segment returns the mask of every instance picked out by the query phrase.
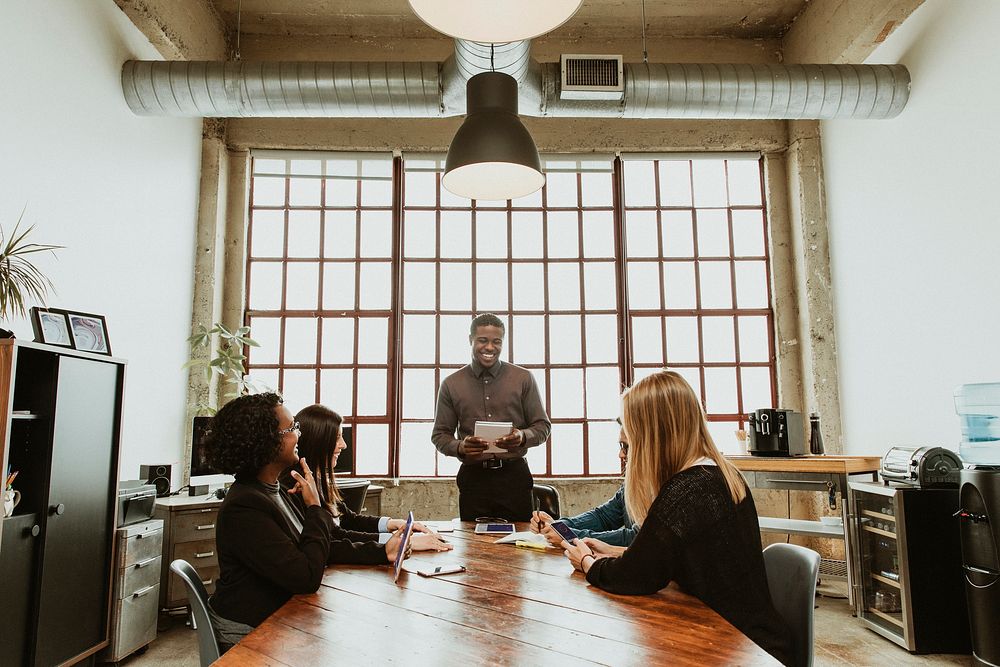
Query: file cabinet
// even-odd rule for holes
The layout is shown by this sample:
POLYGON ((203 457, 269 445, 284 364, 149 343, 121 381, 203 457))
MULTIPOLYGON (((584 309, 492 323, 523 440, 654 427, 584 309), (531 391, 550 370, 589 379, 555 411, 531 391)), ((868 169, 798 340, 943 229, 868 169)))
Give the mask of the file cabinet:
POLYGON ((222 501, 214 498, 196 497, 171 497, 157 500, 154 517, 163 521, 163 565, 160 580, 159 600, 161 608, 176 608, 188 605, 186 589, 180 578, 169 569, 169 563, 178 558, 186 560, 195 568, 209 594, 213 593, 219 573, 219 568, 216 544, 216 521, 222 501))

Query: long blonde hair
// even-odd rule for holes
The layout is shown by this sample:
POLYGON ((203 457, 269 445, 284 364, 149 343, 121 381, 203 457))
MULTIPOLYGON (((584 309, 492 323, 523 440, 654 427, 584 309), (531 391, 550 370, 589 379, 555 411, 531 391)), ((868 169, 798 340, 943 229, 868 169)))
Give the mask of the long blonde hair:
POLYGON ((676 372, 662 371, 638 381, 623 394, 623 426, 629 441, 629 459, 624 482, 626 509, 633 521, 642 524, 652 504, 664 484, 679 472, 703 457, 711 458, 722 472, 734 503, 740 503, 746 496, 746 485, 739 471, 719 452, 709 432, 700 401, 686 380, 676 372))

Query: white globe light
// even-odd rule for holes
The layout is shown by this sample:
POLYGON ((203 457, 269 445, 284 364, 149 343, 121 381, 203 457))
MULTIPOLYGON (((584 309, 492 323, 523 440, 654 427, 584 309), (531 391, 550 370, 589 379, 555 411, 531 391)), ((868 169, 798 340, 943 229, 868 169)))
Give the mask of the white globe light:
POLYGON ((419 18, 432 28, 451 37, 485 43, 503 43, 531 39, 555 29, 573 16, 582 4, 581 0, 409 0, 412 9, 419 18))
POLYGON ((441 184, 449 191, 457 196, 486 201, 500 201, 519 198, 535 192, 545 184, 545 175, 530 167, 519 164, 496 162, 481 162, 463 166, 446 173, 441 184))

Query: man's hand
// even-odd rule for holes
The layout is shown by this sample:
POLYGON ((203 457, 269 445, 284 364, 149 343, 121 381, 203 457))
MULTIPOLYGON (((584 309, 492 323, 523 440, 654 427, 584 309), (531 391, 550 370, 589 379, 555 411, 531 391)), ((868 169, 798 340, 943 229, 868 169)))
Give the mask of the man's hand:
POLYGON ((458 451, 459 455, 463 457, 481 454, 488 446, 488 441, 474 435, 470 435, 459 443, 458 451))
MULTIPOLYGON (((400 541, 402 540, 403 530, 402 528, 393 533, 392 537, 385 543, 385 550, 388 561, 394 564, 398 553, 400 541)), ((413 548, 412 542, 407 545, 407 549, 403 555, 404 559, 409 557, 413 548)))
POLYGON ((535 533, 539 533, 554 519, 544 511, 537 510, 532 513, 529 527, 531 532, 535 533))
POLYGON ((453 549, 453 545, 444 540, 438 534, 422 534, 411 536, 410 543, 413 551, 434 551, 439 552, 448 551, 453 549))
POLYGON ((496 440, 495 445, 501 448, 508 450, 514 449, 520 447, 524 442, 524 437, 523 433, 520 429, 514 428, 510 433, 496 440))

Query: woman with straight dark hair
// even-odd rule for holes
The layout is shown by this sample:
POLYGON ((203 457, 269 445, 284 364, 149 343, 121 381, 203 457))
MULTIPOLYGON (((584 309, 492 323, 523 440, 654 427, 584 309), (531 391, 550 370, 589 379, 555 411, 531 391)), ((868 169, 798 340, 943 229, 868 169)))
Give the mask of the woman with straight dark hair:
POLYGON ((561 543, 574 567, 585 573, 589 583, 612 593, 634 595, 655 593, 674 581, 687 593, 697 597, 786 666, 791 658, 791 633, 772 603, 764 566, 755 504, 740 473, 717 449, 708 430, 701 404, 688 383, 676 372, 664 371, 640 380, 622 396, 623 428, 629 443, 629 461, 624 482, 626 511, 641 527, 632 544, 617 558, 609 546, 592 539, 561 543))

